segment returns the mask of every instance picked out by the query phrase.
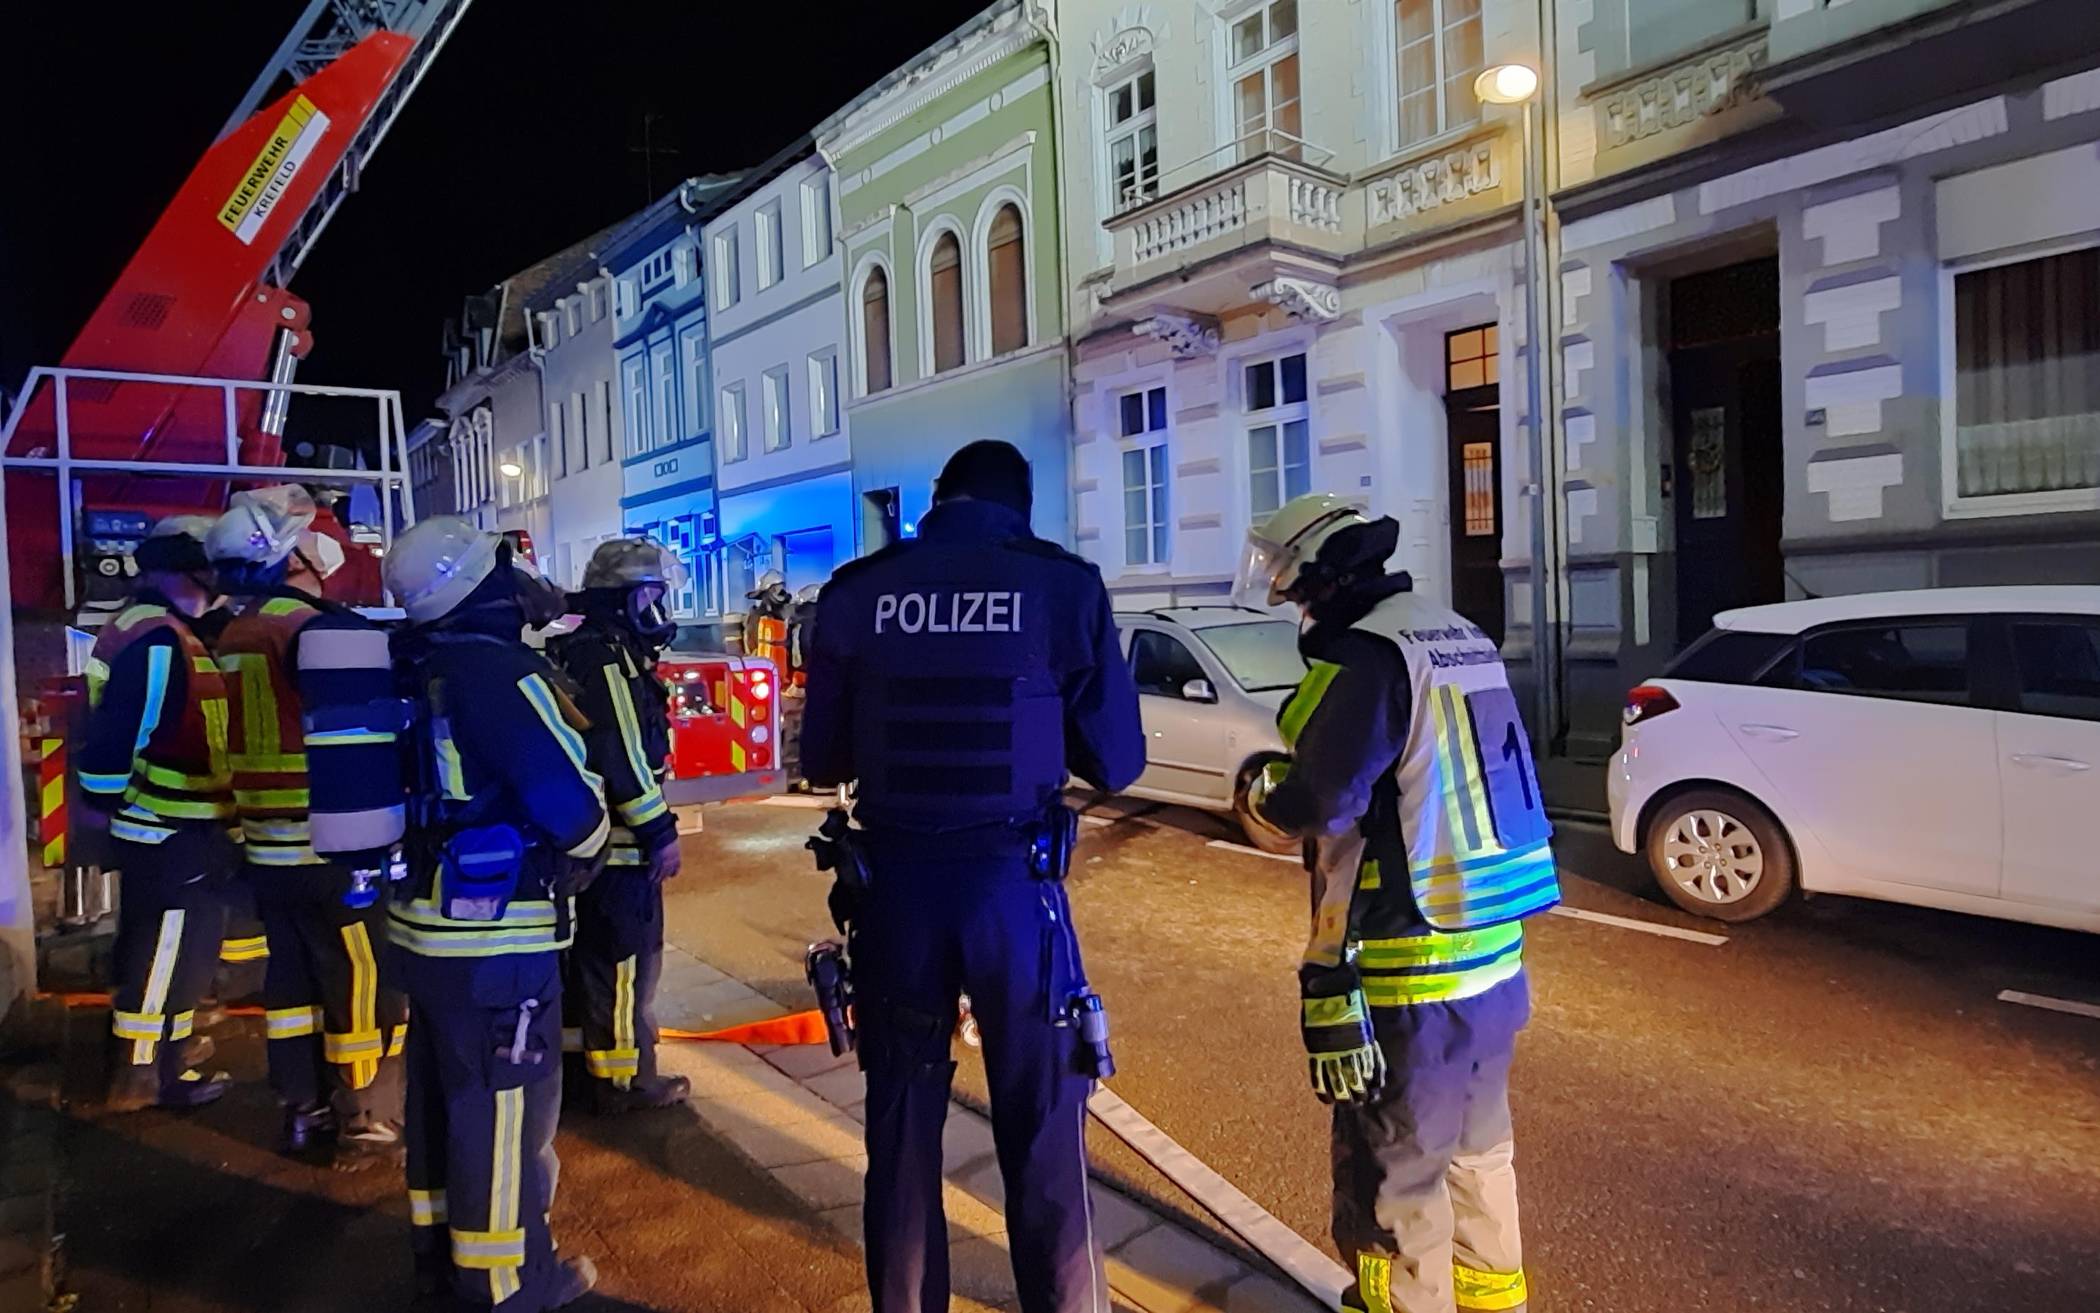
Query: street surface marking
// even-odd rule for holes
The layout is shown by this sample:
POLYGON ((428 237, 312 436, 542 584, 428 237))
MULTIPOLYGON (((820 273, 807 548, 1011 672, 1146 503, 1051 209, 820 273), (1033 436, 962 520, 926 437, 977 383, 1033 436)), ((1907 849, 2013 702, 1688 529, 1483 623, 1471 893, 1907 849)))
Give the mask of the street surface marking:
POLYGON ((758 800, 761 805, 802 809, 828 810, 839 805, 835 798, 827 794, 823 796, 792 794, 766 796, 758 800))
POLYGON ((1278 854, 1266 852, 1251 846, 1223 840, 1213 840, 1208 842, 1208 847, 1226 850, 1274 861, 1284 862, 1303 867, 1303 862, 1300 856, 1293 854, 1278 854))
POLYGON ((1104 1085, 1097 1085, 1086 1106, 1093 1117, 1242 1239, 1330 1309, 1338 1307, 1350 1277, 1336 1261, 1273 1217, 1221 1175, 1190 1153, 1104 1085))
POLYGON ((1083 814, 1078 818, 1082 824, 1099 827, 1104 827, 1114 824, 1116 818, 1098 816, 1091 814, 1083 814))
POLYGON ((2067 1014, 2100 1019, 2100 1005, 2056 998, 2008 989, 2000 992, 1997 996, 1999 1001, 2067 1014))
POLYGON ((1725 945, 1729 940, 1724 936, 1638 920, 1561 905, 1550 908, 1551 914, 1712 946, 1725 945))

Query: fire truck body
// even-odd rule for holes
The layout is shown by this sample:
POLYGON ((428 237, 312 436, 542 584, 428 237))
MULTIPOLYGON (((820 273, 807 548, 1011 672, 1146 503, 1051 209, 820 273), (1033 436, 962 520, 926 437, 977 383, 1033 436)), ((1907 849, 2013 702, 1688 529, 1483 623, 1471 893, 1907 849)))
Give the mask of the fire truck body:
POLYGON ((657 669, 668 685, 671 717, 670 779, 664 792, 674 806, 781 794, 787 790, 788 776, 782 761, 780 690, 777 672, 771 662, 762 658, 725 655, 666 653, 657 669))

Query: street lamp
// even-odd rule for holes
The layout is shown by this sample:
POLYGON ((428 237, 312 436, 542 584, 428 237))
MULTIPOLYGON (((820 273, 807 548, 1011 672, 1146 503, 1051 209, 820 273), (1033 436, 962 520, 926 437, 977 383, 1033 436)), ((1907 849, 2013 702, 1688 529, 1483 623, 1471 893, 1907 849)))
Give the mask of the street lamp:
POLYGON ((508 478, 520 478, 524 472, 522 465, 515 461, 506 460, 498 464, 499 473, 508 478))
POLYGON ((1542 185, 1538 175, 1538 147, 1533 115, 1541 113, 1539 72, 1526 64, 1510 63, 1486 67, 1474 81, 1474 91, 1480 102, 1515 107, 1522 120, 1523 219, 1526 296, 1525 318, 1527 409, 1529 420, 1532 536, 1531 605, 1535 717, 1534 732, 1541 747, 1549 749, 1559 730, 1561 651, 1558 559, 1560 459, 1552 437, 1554 428, 1543 393, 1547 326, 1541 309, 1546 299, 1542 185))

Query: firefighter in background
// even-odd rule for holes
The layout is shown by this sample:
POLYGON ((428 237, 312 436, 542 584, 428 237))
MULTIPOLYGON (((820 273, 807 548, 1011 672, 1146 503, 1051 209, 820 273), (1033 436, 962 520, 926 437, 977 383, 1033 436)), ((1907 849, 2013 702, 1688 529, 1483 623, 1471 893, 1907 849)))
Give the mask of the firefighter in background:
POLYGON ((385 583, 410 622, 393 640, 405 687, 415 705, 406 878, 389 903, 390 962, 410 1000, 414 1018, 408 1041, 407 1172, 419 1287, 434 1292, 446 1285, 469 1304, 527 1311, 564 1307, 590 1289, 597 1276, 588 1258, 558 1259, 548 1228, 557 1167, 553 1144, 561 1095, 561 953, 573 940, 573 896, 601 864, 610 827, 574 708, 557 689, 558 674, 521 640, 528 618, 544 623, 545 586, 514 563, 508 543, 449 515, 420 521, 397 539, 384 560, 385 583))
POLYGON ((1355 1278, 1343 1307, 1375 1313, 1521 1310, 1526 1302, 1507 1087, 1514 1043, 1530 1012, 1521 922, 1558 902, 1558 878, 1524 729, 1495 642, 1460 615, 1414 595, 1409 575, 1384 571, 1399 538, 1394 519, 1369 520, 1344 498, 1313 493, 1293 500, 1251 530, 1234 597, 1256 607, 1296 602, 1309 622, 1300 639, 1310 672, 1278 718, 1293 759, 1266 772, 1256 786, 1258 816, 1309 843, 1315 923, 1300 974, 1303 1031, 1315 1093, 1333 1105, 1334 1241, 1355 1278))
POLYGON ((141 583, 131 602, 98 634, 86 670, 90 708, 85 745, 76 758, 87 826, 98 830, 106 819, 110 866, 121 872, 122 888, 115 945, 112 1026, 117 1052, 108 1105, 115 1110, 198 1107, 223 1095, 228 1079, 190 1068, 182 1043, 194 1032, 196 1003, 211 981, 223 928, 222 893, 234 807, 227 762, 227 701, 220 669, 191 625, 210 608, 215 595, 203 542, 210 518, 180 515, 160 522, 134 552, 141 583))
POLYGON ((858 781, 857 831, 828 837, 867 872, 835 890, 835 917, 848 925, 861 1060, 867 1079, 865 1229, 875 1313, 947 1308, 949 1240, 942 1212, 942 1148, 959 993, 967 990, 981 1025, 1017 1289, 1024 1313, 1106 1313, 1109 1298, 1089 1208, 1083 1110, 1093 1079, 1110 1073, 1100 1000, 1087 986, 1062 882, 1077 824, 1061 793, 1068 771, 1112 792, 1130 784, 1144 768, 1144 744, 1135 689, 1098 569, 1030 532, 1031 472, 1020 451, 1001 441, 965 445, 943 468, 918 536, 841 567, 823 591, 812 656, 801 755, 810 782, 824 788, 858 781))
POLYGON ((745 614, 743 640, 744 654, 771 660, 781 686, 787 686, 789 679, 789 614, 794 602, 779 570, 768 570, 761 575, 757 587, 746 594, 752 605, 745 614))
POLYGON ((312 845, 309 755, 331 751, 332 732, 307 733, 302 724, 314 673, 339 666, 331 641, 344 631, 370 632, 368 621, 322 597, 324 582, 343 561, 340 543, 313 530, 315 503, 297 484, 236 493, 205 544, 221 589, 235 600, 235 614, 217 643, 218 658, 229 684, 229 765, 245 843, 244 881, 261 915, 268 943, 264 996, 271 1084, 284 1106, 284 1148, 297 1152, 332 1134, 336 1167, 351 1170, 398 1156, 401 1144, 401 1056, 407 1018, 405 997, 382 978, 379 955, 386 942, 385 914, 376 897, 360 897, 348 868, 317 855, 312 845))
POLYGON ((576 942, 569 955, 570 1010, 580 1024, 593 1106, 603 1114, 666 1106, 686 1100, 690 1086, 685 1076, 661 1076, 656 1069, 653 1000, 661 966, 663 939, 663 881, 678 874, 681 860, 676 823, 660 788, 670 747, 668 696, 656 669, 658 655, 676 632, 665 598, 683 583, 683 566, 672 552, 645 538, 620 538, 599 544, 584 571, 582 591, 573 597, 582 614, 581 625, 560 644, 559 663, 577 691, 577 702, 591 726, 585 733, 588 766, 604 780, 604 797, 613 817, 606 868, 579 898, 576 942))

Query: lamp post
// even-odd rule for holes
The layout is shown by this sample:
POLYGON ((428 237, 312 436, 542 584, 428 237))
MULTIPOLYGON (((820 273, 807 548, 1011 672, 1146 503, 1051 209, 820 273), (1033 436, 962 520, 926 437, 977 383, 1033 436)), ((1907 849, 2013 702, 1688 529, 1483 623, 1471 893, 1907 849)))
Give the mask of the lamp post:
POLYGON ((1544 386, 1550 326, 1543 311, 1548 289, 1542 212, 1544 203, 1535 117, 1540 111, 1538 71, 1523 63, 1491 65, 1477 77, 1473 89, 1483 103, 1516 107, 1522 120, 1523 234, 1526 293, 1525 306, 1526 376, 1531 496, 1531 618, 1534 688, 1535 740, 1542 749, 1549 749, 1559 732, 1562 651, 1559 556, 1561 463, 1544 386))

